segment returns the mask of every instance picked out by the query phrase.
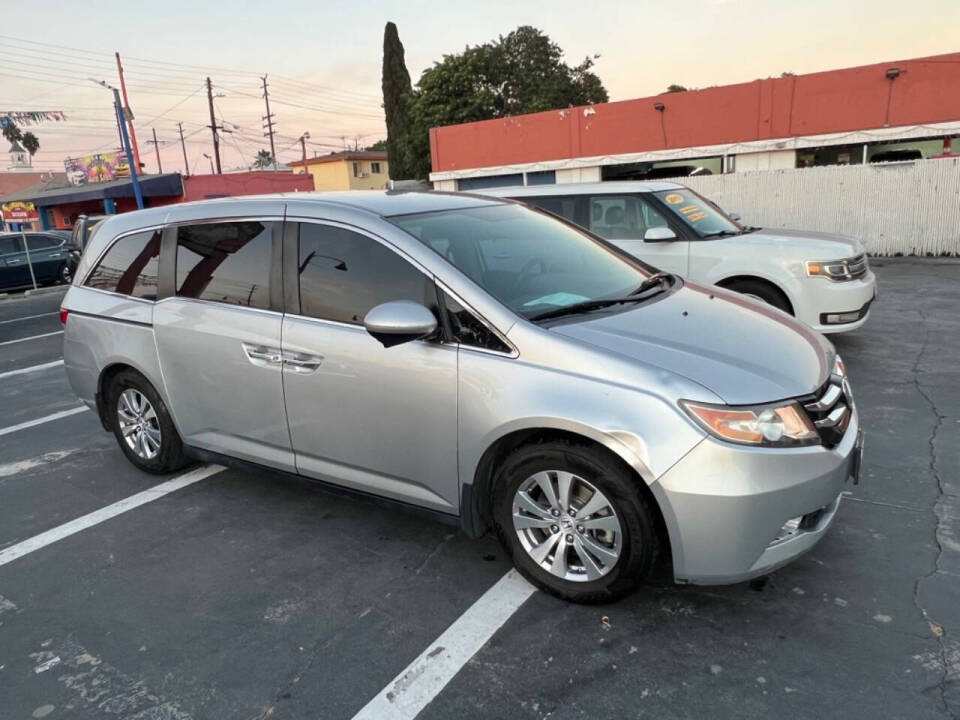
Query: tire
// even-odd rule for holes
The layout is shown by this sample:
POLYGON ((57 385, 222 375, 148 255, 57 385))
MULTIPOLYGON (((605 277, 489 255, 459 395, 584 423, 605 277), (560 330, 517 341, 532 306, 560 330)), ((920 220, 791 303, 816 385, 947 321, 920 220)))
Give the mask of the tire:
POLYGON ((111 381, 106 391, 107 410, 110 423, 120 448, 133 465, 144 471, 154 474, 164 474, 176 471, 191 463, 184 454, 182 441, 173 423, 165 404, 151 384, 140 374, 132 370, 125 370, 118 373, 111 381), (142 431, 125 434, 125 429, 129 431, 131 424, 144 427, 142 431), (137 401, 138 397, 146 401, 146 405, 137 401))
POLYGON ((56 282, 60 284, 69 285, 73 282, 73 268, 71 268, 70 263, 64 263, 58 270, 56 282))
POLYGON ((793 315, 792 309, 788 300, 784 294, 777 288, 765 282, 757 280, 740 280, 725 286, 727 289, 756 298, 770 305, 791 315, 793 315))
POLYGON ((637 487, 639 479, 600 447, 556 441, 520 447, 509 456, 498 474, 494 488, 493 520, 501 542, 512 557, 517 570, 534 585, 565 600, 581 603, 600 603, 613 601, 629 592, 651 573, 658 551, 655 509, 637 487), (542 484, 546 478, 559 501, 565 485, 572 488, 570 501, 561 515, 555 515, 542 484), (548 543, 554 543, 542 560, 537 557, 548 543), (515 523, 535 523, 536 527, 517 527, 515 523), (558 569, 557 552, 560 547, 564 553, 558 569), (539 507, 530 509, 527 499, 533 499, 539 507), (544 524, 551 516, 556 521, 551 527, 544 524), (581 525, 570 508, 580 512, 581 525), (591 489, 601 493, 593 496, 591 489))

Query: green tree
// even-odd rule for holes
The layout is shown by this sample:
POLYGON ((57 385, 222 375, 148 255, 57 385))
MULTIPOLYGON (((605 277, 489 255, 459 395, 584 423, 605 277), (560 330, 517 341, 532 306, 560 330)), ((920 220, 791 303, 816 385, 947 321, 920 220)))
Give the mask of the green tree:
POLYGON ((381 139, 370 145, 365 147, 364 150, 369 151, 387 151, 387 142, 385 139, 381 139))
POLYGON ((665 92, 670 93, 685 92, 689 90, 684 86, 677 84, 670 84, 665 92))
POLYGON ((522 26, 490 43, 467 48, 461 53, 446 56, 423 73, 411 97, 410 108, 411 131, 407 143, 410 177, 426 178, 430 171, 429 128, 603 102, 609 99, 600 79, 591 71, 597 56, 586 58, 575 67, 564 63, 562 49, 540 30, 529 26, 522 26))
POLYGON ((21 140, 21 144, 31 157, 33 157, 39 148, 40 144, 37 138, 33 133, 28 131, 28 132, 22 134, 21 140))
POLYGON ((386 22, 383 43, 382 87, 384 113, 387 130, 386 149, 388 155, 389 173, 390 179, 407 179, 412 177, 409 158, 411 80, 405 64, 405 52, 399 37, 396 25, 392 22, 386 22))
POLYGON ((9 118, 5 118, 2 127, 2 133, 4 138, 11 144, 18 142, 22 139, 22 133, 18 126, 9 118))
POLYGON ((262 149, 258 151, 258 152, 253 164, 257 168, 262 169, 271 167, 274 163, 274 158, 268 150, 262 149))

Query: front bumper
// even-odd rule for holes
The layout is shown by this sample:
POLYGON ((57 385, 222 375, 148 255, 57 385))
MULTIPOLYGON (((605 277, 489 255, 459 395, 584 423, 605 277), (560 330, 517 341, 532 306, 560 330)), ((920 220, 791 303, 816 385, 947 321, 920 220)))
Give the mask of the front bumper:
POLYGON ((852 331, 862 326, 867 320, 870 306, 877 294, 876 276, 868 269, 865 275, 855 280, 844 282, 833 282, 825 278, 802 278, 804 302, 796 305, 797 318, 805 322, 816 330, 823 333, 836 333, 852 331), (840 322, 828 322, 831 320, 840 320, 840 322), (831 316, 848 316, 839 318, 831 316))
POLYGON ((743 581, 776 570, 812 548, 826 532, 836 515, 843 486, 859 468, 859 417, 855 410, 842 441, 831 450, 820 446, 791 449, 750 448, 706 438, 651 486, 662 510, 670 537, 675 580, 697 584, 725 584, 743 581), (782 530, 789 520, 805 517, 794 532, 783 535, 782 530))

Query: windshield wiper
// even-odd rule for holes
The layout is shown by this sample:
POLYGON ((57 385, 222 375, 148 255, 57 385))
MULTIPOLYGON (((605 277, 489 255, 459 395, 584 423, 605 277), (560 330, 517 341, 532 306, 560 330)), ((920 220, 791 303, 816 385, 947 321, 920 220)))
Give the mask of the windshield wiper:
POLYGON ((566 306, 552 309, 530 316, 528 320, 537 321, 574 314, 589 312, 594 310, 620 304, 643 301, 664 291, 665 287, 661 281, 673 278, 670 273, 657 273, 646 280, 638 289, 628 296, 613 298, 607 298, 583 301, 566 306), (644 287, 647 283, 651 284, 644 287))
POLYGON ((661 271, 652 275, 641 283, 639 287, 631 293, 631 296, 638 295, 655 286, 662 284, 665 280, 672 284, 674 274, 667 272, 661 271))
POLYGON ((701 237, 703 238, 714 237, 733 236, 740 235, 743 231, 720 230, 704 233, 701 237))

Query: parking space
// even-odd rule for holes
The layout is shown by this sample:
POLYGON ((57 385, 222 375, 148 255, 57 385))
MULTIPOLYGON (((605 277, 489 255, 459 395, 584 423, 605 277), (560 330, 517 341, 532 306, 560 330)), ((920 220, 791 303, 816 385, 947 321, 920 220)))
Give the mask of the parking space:
MULTIPOLYGON (((4 563, 2 552, 171 479, 141 474, 128 463, 90 410, 0 435, 0 694, 3 718, 352 718, 377 697, 382 700, 366 717, 452 718, 581 718, 956 717, 960 710, 960 513, 957 501, 960 451, 960 263, 902 259, 875 262, 882 294, 866 327, 834 340, 847 363, 867 435, 862 484, 851 488, 833 529, 811 553, 767 578, 731 587, 698 588, 656 583, 611 606, 575 606, 534 591, 525 602, 485 595, 511 568, 494 537, 472 542, 451 527, 387 505, 331 495, 303 481, 224 470, 4 563), (503 617, 457 625, 483 596, 503 617), (463 664, 453 659, 473 644, 463 664)), ((1 344, 59 330, 59 293, 0 302, 0 430, 77 407, 61 365, 5 376, 59 359, 59 335, 1 344)))

